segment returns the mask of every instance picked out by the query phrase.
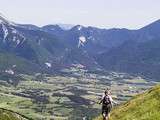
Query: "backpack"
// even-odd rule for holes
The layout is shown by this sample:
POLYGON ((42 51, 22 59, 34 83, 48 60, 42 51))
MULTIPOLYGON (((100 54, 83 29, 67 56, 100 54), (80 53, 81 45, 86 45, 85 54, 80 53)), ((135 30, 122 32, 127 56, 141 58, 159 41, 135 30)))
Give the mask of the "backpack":
POLYGON ((108 95, 107 95, 105 96, 104 96, 103 100, 103 104, 106 105, 112 104, 111 103, 110 99, 108 95))

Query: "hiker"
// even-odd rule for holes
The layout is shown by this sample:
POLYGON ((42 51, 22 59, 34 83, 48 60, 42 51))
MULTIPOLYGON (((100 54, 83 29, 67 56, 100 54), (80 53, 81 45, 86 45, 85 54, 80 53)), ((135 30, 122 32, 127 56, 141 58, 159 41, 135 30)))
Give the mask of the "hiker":
POLYGON ((113 103, 117 104, 117 102, 115 102, 112 98, 110 94, 111 94, 110 90, 108 89, 106 90, 105 90, 104 94, 101 99, 99 103, 100 104, 102 104, 102 112, 103 120, 109 120, 110 116, 110 112, 112 108, 113 104, 113 103))

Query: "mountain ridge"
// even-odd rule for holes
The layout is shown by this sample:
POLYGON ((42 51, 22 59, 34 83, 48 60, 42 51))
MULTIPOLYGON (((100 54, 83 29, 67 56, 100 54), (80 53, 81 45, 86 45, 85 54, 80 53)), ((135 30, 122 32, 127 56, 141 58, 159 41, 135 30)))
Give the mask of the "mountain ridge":
MULTIPOLYGON (((147 48, 143 49, 145 53, 143 53, 142 49, 136 46, 146 46, 147 42, 154 43, 149 47, 154 47, 157 41, 160 37, 158 32, 160 29, 160 19, 142 28, 137 30, 119 29, 115 28, 111 29, 101 29, 94 27, 85 27, 81 25, 77 25, 68 30, 63 30, 60 26, 56 25, 47 25, 42 27, 38 27, 34 25, 29 24, 23 25, 15 24, 11 24, 4 18, 0 24, 0 50, 9 54, 13 54, 30 62, 38 66, 44 72, 49 71, 53 72, 64 68, 73 66, 75 64, 79 64, 83 65, 87 69, 97 69, 102 68, 107 70, 125 72, 139 74, 139 71, 135 69, 133 72, 129 67, 132 61, 138 61, 134 64, 137 64, 142 67, 142 76, 146 76, 147 71, 147 66, 149 66, 149 63, 142 64, 142 61, 138 58, 145 58, 145 55, 152 53, 147 51, 147 48), (127 54, 133 54, 134 59, 126 58, 127 54), (112 65, 114 69, 108 69, 112 65), (124 55, 122 50, 126 51, 124 55), (126 70, 120 66, 124 66, 126 70), (141 50, 141 55, 138 50, 141 50), (125 63, 124 61, 130 61, 125 63), (113 61, 115 61, 113 65, 113 61), (130 46, 132 49, 131 51, 130 46)), ((151 70, 151 74, 155 74, 156 67, 148 67, 154 70, 151 70)), ((150 49, 153 53, 157 49, 150 49)), ((157 54, 154 59, 158 59, 159 56, 157 54)), ((160 74, 157 71, 156 75, 160 74)), ((157 62, 155 65, 159 63, 157 62)))

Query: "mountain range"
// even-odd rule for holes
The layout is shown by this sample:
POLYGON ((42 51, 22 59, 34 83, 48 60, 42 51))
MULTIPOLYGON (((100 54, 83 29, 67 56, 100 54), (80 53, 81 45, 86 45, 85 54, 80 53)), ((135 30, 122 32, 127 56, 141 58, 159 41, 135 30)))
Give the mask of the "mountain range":
POLYGON ((85 27, 81 25, 77 25, 69 28, 70 29, 64 29, 62 25, 48 25, 41 27, 29 24, 18 24, 10 21, 2 16, 0 16, 0 72, 12 71, 13 74, 17 73, 21 73, 34 74, 40 72, 49 73, 53 73, 65 68, 68 68, 74 66, 80 66, 84 69, 97 69, 102 69, 110 71, 126 72, 127 73, 134 74, 151 79, 157 80, 160 78, 159 74, 160 68, 160 52, 159 54, 160 46, 160 19, 142 28, 137 30, 119 29, 101 29, 94 27, 85 27))

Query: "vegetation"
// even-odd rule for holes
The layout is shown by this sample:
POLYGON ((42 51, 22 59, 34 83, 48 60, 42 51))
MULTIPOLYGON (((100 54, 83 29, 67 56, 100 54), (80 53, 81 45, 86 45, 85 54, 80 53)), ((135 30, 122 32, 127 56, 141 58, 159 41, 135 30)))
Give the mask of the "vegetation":
POLYGON ((61 74, 49 75, 37 73, 35 76, 22 74, 18 75, 14 75, 0 74, 0 107, 14 111, 36 120, 44 119, 46 120, 53 119, 60 120, 65 119, 78 120, 82 120, 83 117, 90 118, 96 117, 100 113, 101 107, 97 102, 106 88, 111 86, 113 95, 118 98, 117 101, 121 102, 126 101, 132 97, 132 95, 136 94, 151 87, 156 83, 146 81, 145 79, 136 77, 121 73, 115 73, 103 71, 87 71, 82 69, 74 68, 70 69, 64 69, 61 74), (15 79, 18 81, 15 83, 15 79))
MULTIPOLYGON (((142 94, 140 94, 134 97, 129 101, 124 104, 117 107, 111 112, 111 120, 160 120, 160 89, 160 85, 149 90, 142 94)), ((101 119, 103 118, 99 117, 94 120, 103 120, 101 119)))
POLYGON ((38 67, 36 64, 35 64, 25 59, 18 56, 16 56, 7 52, 4 52, 0 51, 0 72, 10 69, 12 69, 16 72, 21 73, 29 73, 29 74, 40 71, 39 65, 38 67))
POLYGON ((0 111, 0 120, 32 120, 24 116, 19 114, 12 111, 11 111, 4 109, 1 108, 0 111))

